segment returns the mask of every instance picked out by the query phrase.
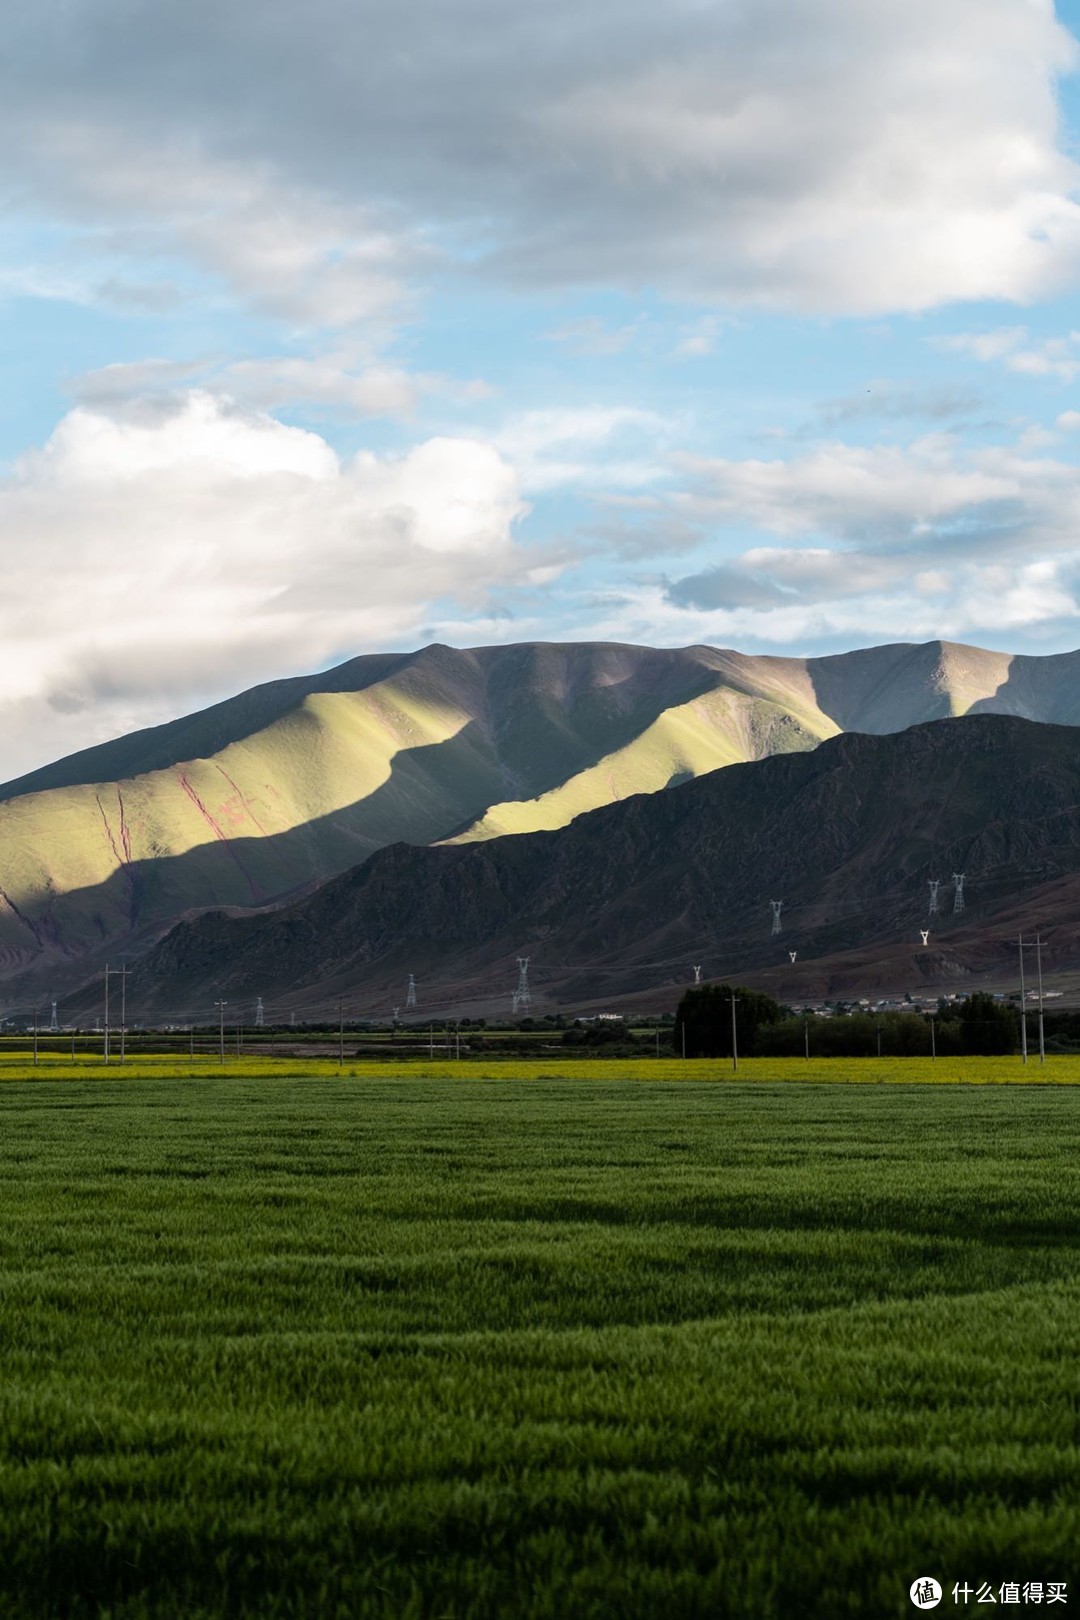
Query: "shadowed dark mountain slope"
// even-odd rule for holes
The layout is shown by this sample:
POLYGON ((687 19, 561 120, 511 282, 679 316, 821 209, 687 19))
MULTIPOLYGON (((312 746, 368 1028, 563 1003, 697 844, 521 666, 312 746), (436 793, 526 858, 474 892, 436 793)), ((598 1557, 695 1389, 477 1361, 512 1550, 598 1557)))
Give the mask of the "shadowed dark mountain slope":
POLYGON ((1038 720, 1080 720, 1080 653, 1031 660, 938 642, 873 648, 817 659, 752 657, 716 648, 655 649, 607 643, 514 645, 464 650, 435 645, 416 652, 359 658, 321 675, 269 684, 193 716, 73 756, 0 790, 0 980, 62 990, 101 960, 141 952, 180 918, 207 905, 266 906, 297 896, 389 843, 471 842, 562 827, 596 807, 675 787, 722 767, 813 748, 842 729, 882 733, 975 709, 1001 709, 1038 720))
POLYGON ((446 995, 473 996, 511 984, 517 953, 530 955, 533 981, 556 1002, 686 981, 689 961, 705 961, 711 975, 774 966, 793 948, 803 961, 905 938, 917 949, 919 928, 931 927, 931 953, 961 929, 984 928, 1038 886, 1080 872, 1080 731, 1006 717, 974 716, 882 737, 852 734, 835 738, 813 751, 723 769, 662 795, 642 795, 584 816, 557 831, 440 848, 388 847, 301 902, 262 916, 203 915, 174 929, 138 966, 131 992, 144 1010, 305 990, 313 1002, 328 995, 374 996, 412 971, 446 995), (952 874, 965 873, 966 911, 954 916, 952 874), (928 920, 928 880, 941 879, 941 915, 928 920), (772 937, 770 900, 783 900, 783 935, 772 937))

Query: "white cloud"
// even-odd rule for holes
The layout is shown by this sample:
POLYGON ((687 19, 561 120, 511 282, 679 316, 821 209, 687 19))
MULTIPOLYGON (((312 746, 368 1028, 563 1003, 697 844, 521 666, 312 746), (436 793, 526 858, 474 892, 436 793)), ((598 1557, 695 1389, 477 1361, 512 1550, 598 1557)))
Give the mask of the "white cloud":
POLYGON ((164 413, 153 409, 144 420, 123 420, 78 407, 63 419, 42 451, 25 456, 18 470, 25 485, 48 478, 57 485, 119 488, 137 481, 147 493, 146 474, 162 474, 172 481, 223 478, 237 480, 290 474, 314 481, 332 478, 339 469, 336 455, 319 435, 281 424, 268 417, 256 418, 231 409, 229 403, 195 390, 187 395, 180 409, 164 413))
MULTIPOLYGON (((36 211, 56 214, 79 229, 79 270, 60 269, 50 290, 45 267, 35 271, 44 296, 118 299, 126 283, 116 266, 134 262, 139 268, 139 283, 126 301, 143 305, 158 290, 149 278, 157 261, 165 291, 175 297, 171 266, 176 255, 217 279, 242 299, 301 328, 338 329, 361 325, 388 330, 401 310, 409 275, 430 259, 430 249, 386 202, 338 198, 316 184, 298 185, 261 157, 212 156, 186 133, 133 138, 118 119, 119 109, 101 108, 93 120, 41 119, 21 132, 30 190, 36 211), (110 269, 102 277, 87 268, 96 259, 110 269)), ((15 154, 8 152, 8 169, 17 168, 15 154)))
POLYGON ((674 352, 677 358, 696 358, 708 355, 714 351, 721 329, 724 323, 719 316, 706 316, 696 323, 677 344, 674 352))
POLYGON ((114 416, 128 410, 142 416, 154 405, 168 410, 178 391, 197 386, 252 410, 271 412, 290 405, 332 411, 335 418, 409 417, 425 396, 438 395, 463 404, 486 398, 493 391, 480 378, 461 381, 440 374, 413 372, 376 360, 359 364, 349 352, 310 357, 281 355, 227 362, 174 361, 154 358, 110 364, 72 378, 68 389, 81 404, 104 408, 114 416))
POLYGON ((1048 447, 1058 443, 1060 437, 1052 431, 1044 428, 1037 424, 1031 424, 1021 431, 1018 441, 1018 447, 1025 451, 1040 449, 1048 447))
POLYGON ((969 353, 982 362, 1000 361, 1008 371, 1018 374, 1054 377, 1063 382, 1072 382, 1080 372, 1080 331, 1048 338, 1032 343, 1027 342, 1029 334, 1025 327, 996 328, 984 333, 962 333, 937 340, 937 346, 950 350, 969 353))
POLYGON ((215 386, 255 408, 269 410, 300 403, 310 406, 332 407, 339 416, 406 416, 414 410, 422 393, 436 382, 389 365, 373 365, 357 371, 328 358, 274 357, 264 359, 237 361, 222 368, 214 375, 215 386))
POLYGON ((525 489, 538 492, 563 486, 585 484, 602 491, 651 483, 668 476, 662 448, 671 426, 655 413, 631 407, 592 406, 566 409, 540 409, 524 412, 506 423, 493 440, 515 465, 525 489))
POLYGON ((962 638, 1017 630, 1036 638, 1048 624, 1064 637, 1080 630, 1080 466, 1027 452, 1023 444, 965 449, 948 435, 931 435, 905 445, 864 447, 835 443, 773 461, 677 457, 684 482, 626 513, 627 535, 611 536, 624 559, 689 557, 680 576, 639 575, 624 592, 608 593, 611 609, 586 627, 591 636, 613 635, 621 612, 624 636, 661 642, 702 640, 737 646, 798 647, 946 636, 962 638), (761 542, 747 544, 746 531, 757 531, 761 542))
POLYGON ((628 1, 615 12, 598 0, 509 8, 492 0, 426 0, 357 9, 315 0, 302 10, 284 0, 221 0, 215 7, 169 8, 134 0, 119 14, 90 0, 69 0, 62 33, 30 20, 12 34, 0 76, 0 136, 15 191, 90 227, 109 251, 183 252, 285 319, 336 327, 385 317, 433 247, 469 266, 533 284, 655 286, 669 293, 806 310, 917 310, 960 299, 1031 299, 1072 282, 1080 252, 1079 173, 1060 136, 1055 80, 1076 65, 1076 45, 1047 0, 761 0, 755 7, 628 1))
POLYGON ((611 274, 619 252, 634 265, 721 296, 759 303, 852 311, 923 308, 949 299, 1028 298, 1066 281, 1080 245, 1076 168, 1057 146, 1053 75, 1074 64, 1075 48, 1046 3, 1018 5, 1012 0, 928 0, 853 8, 832 0, 793 0, 729 14, 728 28, 702 29, 696 50, 665 51, 571 86, 532 114, 543 139, 566 157, 568 185, 592 197, 601 231, 617 219, 622 234, 614 253, 583 230, 569 243, 557 227, 548 236, 554 254, 592 253, 611 274))
POLYGON ((196 360, 178 361, 160 357, 148 357, 138 361, 112 363, 81 374, 68 382, 68 390, 81 404, 112 411, 133 399, 143 401, 170 395, 193 381, 204 367, 196 360))
POLYGON ((853 446, 838 441, 789 459, 732 461, 724 458, 678 457, 677 463, 693 484, 672 499, 677 509, 704 522, 749 525, 783 536, 824 534, 851 539, 873 538, 878 543, 934 531, 952 519, 1008 507, 1020 498, 1039 503, 1039 492, 1052 484, 1076 485, 1077 470, 1042 460, 1028 463, 1003 450, 961 454, 950 435, 928 435, 908 445, 853 446))
POLYGON ((937 573, 906 574, 877 562, 865 570, 859 557, 846 559, 846 589, 829 591, 821 600, 793 595, 778 605, 774 595, 733 593, 726 603, 719 598, 703 609, 674 599, 661 583, 640 581, 609 595, 607 605, 595 614, 583 632, 598 639, 628 639, 666 646, 705 642, 721 646, 795 652, 821 647, 849 647, 896 641, 922 641, 940 638, 972 641, 1021 634, 1037 639, 1048 624, 1061 629, 1080 620, 1079 584, 1062 562, 965 564, 937 573))
POLYGON ((1019 349, 1029 335, 1025 326, 998 327, 981 333, 958 333, 934 340, 938 346, 948 350, 971 353, 979 361, 990 362, 1002 358, 1019 349))
POLYGON ((464 439, 430 439, 395 459, 365 451, 343 463, 320 437, 195 390, 137 416, 81 406, 64 418, 44 448, 24 457, 14 475, 0 485, 0 522, 8 539, 0 617, 0 705, 9 775, 66 751, 265 679, 312 668, 358 651, 411 642, 434 611, 486 612, 545 562, 514 544, 513 525, 523 509, 515 471, 490 444, 464 439))
POLYGON ((544 334, 547 340, 566 345, 572 354, 589 357, 611 357, 622 353, 640 337, 645 321, 642 315, 621 327, 613 328, 597 317, 584 317, 567 323, 544 334))

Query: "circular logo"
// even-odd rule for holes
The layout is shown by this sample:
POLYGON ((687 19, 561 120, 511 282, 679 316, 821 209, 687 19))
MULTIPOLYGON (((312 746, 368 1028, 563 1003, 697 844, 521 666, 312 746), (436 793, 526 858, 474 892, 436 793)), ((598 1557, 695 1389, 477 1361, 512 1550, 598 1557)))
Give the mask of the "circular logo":
POLYGON ((942 1589, 938 1581, 931 1577, 919 1577, 911 1585, 909 1591, 911 1602, 919 1609, 930 1609, 936 1607, 942 1598, 942 1589))

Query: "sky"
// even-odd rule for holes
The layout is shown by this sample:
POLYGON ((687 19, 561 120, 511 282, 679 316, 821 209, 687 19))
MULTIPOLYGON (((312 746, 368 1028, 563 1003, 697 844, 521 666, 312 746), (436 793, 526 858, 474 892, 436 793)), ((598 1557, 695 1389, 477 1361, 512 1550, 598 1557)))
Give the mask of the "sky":
POLYGON ((163 721, 258 683, 376 651, 542 639, 714 645, 789 656, 940 637, 1021 653, 1080 647, 1080 0, 694 0, 224 0, 42 0, 8 19, 0 77, 0 734, 5 778, 111 736, 163 721))

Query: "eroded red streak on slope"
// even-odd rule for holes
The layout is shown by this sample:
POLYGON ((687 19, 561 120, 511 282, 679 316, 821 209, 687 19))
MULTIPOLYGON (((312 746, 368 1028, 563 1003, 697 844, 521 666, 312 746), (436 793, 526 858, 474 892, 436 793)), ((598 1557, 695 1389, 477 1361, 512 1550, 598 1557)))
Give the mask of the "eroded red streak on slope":
POLYGON ((121 844, 124 854, 124 859, 129 866, 132 862, 130 836, 126 821, 125 807, 123 797, 118 784, 116 789, 119 811, 121 844))
POLYGON ((267 832, 256 816, 249 801, 235 782, 218 762, 214 760, 215 767, 234 791, 241 806, 258 830, 261 835, 267 836, 267 832))
POLYGON ((94 794, 102 819, 108 841, 118 868, 122 872, 128 891, 128 923, 134 928, 138 919, 137 881, 131 855, 130 837, 127 829, 123 799, 118 785, 116 790, 119 806, 121 847, 118 849, 115 837, 99 794, 94 794))
POLYGON ((122 867, 125 861, 117 847, 113 832, 99 794, 95 793, 95 799, 99 809, 108 842, 118 867, 122 867))
POLYGON ((212 831, 216 839, 223 843, 248 885, 253 900, 258 901, 263 898, 258 886, 244 865, 231 840, 218 824, 208 810, 184 773, 180 772, 178 778, 182 788, 212 831))

